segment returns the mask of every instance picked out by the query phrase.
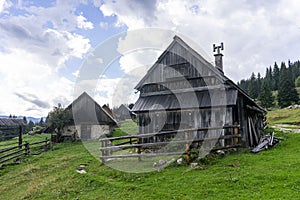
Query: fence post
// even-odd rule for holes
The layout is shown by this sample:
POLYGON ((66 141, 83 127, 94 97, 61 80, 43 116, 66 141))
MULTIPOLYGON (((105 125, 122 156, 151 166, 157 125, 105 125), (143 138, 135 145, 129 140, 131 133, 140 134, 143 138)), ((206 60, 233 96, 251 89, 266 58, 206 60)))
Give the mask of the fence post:
POLYGON ((46 136, 45 141, 45 149, 48 149, 49 145, 48 142, 48 138, 46 136))
MULTIPOLYGON (((141 147, 138 147, 137 149, 137 153, 140 154, 141 154, 141 147)), ((137 138, 137 144, 140 144, 140 138, 137 138)), ((141 157, 139 155, 138 160, 139 161, 141 161, 141 157)))
MULTIPOLYGON (((236 127, 234 129, 234 134, 237 136, 239 133, 239 129, 240 128, 236 127)), ((238 144, 239 140, 238 137, 236 137, 234 138, 235 144, 238 144)), ((235 121, 234 125, 238 125, 237 121, 236 123, 235 121)))
MULTIPOLYGON (((104 147, 104 143, 101 139, 100 141, 100 149, 101 155, 102 156, 104 156, 104 151, 105 150, 101 149, 101 147, 104 147)), ((101 162, 104 163, 105 161, 105 159, 101 157, 101 162)))
POLYGON ((26 140, 25 147, 25 155, 30 155, 30 147, 28 142, 26 140))
MULTIPOLYGON (((185 152, 186 150, 186 157, 187 163, 190 163, 190 146, 188 141, 186 144, 185 152)), ((185 132, 185 140, 189 140, 190 136, 189 138, 189 132, 185 132)))
POLYGON ((19 148, 21 149, 22 148, 21 144, 22 146, 22 127, 20 124, 19 129, 19 136, 18 140, 19 148))

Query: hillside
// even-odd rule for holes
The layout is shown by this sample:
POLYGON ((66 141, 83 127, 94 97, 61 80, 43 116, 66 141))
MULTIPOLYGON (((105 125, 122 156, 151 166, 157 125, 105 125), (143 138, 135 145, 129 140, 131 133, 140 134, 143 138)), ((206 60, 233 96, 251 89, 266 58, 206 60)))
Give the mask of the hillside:
POLYGON ((268 112, 267 118, 269 122, 270 125, 281 124, 299 125, 300 127, 300 109, 289 109, 285 108, 287 109, 279 109, 271 111, 268 112))
POLYGON ((142 174, 133 174, 121 172, 107 167, 99 162, 96 158, 90 155, 81 142, 56 144, 53 151, 49 151, 37 156, 28 157, 26 162, 16 165, 6 166, 0 170, 0 187, 1 199, 100 199, 233 199, 297 199, 300 194, 299 179, 300 169, 299 152, 300 134, 290 134, 277 133, 286 139, 269 151, 264 151, 257 154, 252 154, 245 150, 229 153, 224 156, 213 155, 201 165, 201 170, 193 170, 187 165, 179 166, 175 163, 162 171, 142 174), (87 174, 80 174, 75 171, 81 163, 86 166, 87 174))

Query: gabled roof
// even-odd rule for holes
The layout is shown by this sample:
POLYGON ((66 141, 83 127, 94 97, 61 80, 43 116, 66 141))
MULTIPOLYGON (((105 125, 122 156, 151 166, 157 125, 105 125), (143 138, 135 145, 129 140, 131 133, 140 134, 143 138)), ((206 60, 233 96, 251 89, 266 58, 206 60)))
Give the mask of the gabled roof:
POLYGON ((66 109, 68 110, 72 110, 73 115, 75 122, 80 123, 98 123, 96 122, 103 123, 110 123, 117 124, 117 123, 113 117, 105 110, 91 97, 85 92, 83 92, 80 96, 71 103, 66 109))
POLYGON ((176 34, 173 38, 173 40, 169 46, 167 48, 159 57, 152 67, 148 70, 146 74, 141 80, 135 87, 135 89, 139 90, 143 85, 146 79, 150 76, 152 72, 157 66, 168 52, 172 52, 172 48, 176 45, 174 44, 178 44, 180 45, 186 49, 194 56, 200 61, 207 66, 210 67, 211 70, 215 72, 216 77, 223 82, 224 81, 228 78, 224 76, 224 74, 214 67, 211 63, 206 60, 197 52, 186 43, 179 37, 176 34))
MULTIPOLYGON (((197 52, 186 43, 179 37, 178 36, 174 36, 173 40, 166 50, 162 53, 158 59, 153 65, 147 72, 146 74, 141 80, 135 87, 136 91, 141 89, 143 85, 147 84, 149 83, 146 83, 147 78, 151 76, 151 74, 154 70, 160 63, 165 56, 166 56, 168 52, 172 52, 172 48, 177 44, 184 48, 198 60, 202 63, 214 73, 214 75, 220 82, 225 84, 232 88, 236 89, 239 93, 243 95, 249 102, 259 110, 262 112, 266 112, 267 111, 260 106, 243 90, 239 87, 222 72, 211 64, 211 63, 206 60, 197 52)), ((154 100, 158 101, 158 97, 154 100)), ((142 103, 138 101, 137 103, 142 103)), ((137 106, 134 107, 137 108, 137 106)))
POLYGON ((112 110, 110 109, 108 105, 104 104, 102 107, 114 120, 116 117, 112 110))
POLYGON ((26 125, 26 124, 23 119, 9 118, 0 118, 0 127, 13 127, 21 125, 22 126, 26 125))

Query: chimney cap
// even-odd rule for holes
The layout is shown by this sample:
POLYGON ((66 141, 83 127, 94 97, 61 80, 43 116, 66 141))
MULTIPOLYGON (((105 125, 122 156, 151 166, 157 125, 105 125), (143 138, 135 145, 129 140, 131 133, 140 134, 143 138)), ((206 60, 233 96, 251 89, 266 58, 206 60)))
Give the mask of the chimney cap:
POLYGON ((217 44, 213 44, 213 52, 217 52, 217 54, 221 54, 221 50, 224 50, 224 45, 222 41, 221 44, 218 46, 215 45, 217 44))
POLYGON ((224 50, 224 45, 222 41, 221 44, 218 46, 217 47, 214 43, 213 46, 213 52, 216 52, 216 54, 214 54, 215 58, 215 64, 216 68, 220 70, 223 74, 223 59, 222 61, 223 53, 222 55, 221 51, 224 50))

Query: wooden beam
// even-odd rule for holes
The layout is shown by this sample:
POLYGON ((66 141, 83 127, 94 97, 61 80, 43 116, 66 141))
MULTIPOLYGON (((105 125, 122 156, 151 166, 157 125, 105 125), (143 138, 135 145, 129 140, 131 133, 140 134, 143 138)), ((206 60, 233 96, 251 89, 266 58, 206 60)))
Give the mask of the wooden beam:
POLYGON ((108 150, 112 150, 116 151, 121 150, 132 148, 151 147, 168 145, 177 144, 189 144, 209 141, 218 140, 224 139, 237 138, 241 137, 241 135, 228 135, 224 136, 212 138, 197 139, 191 140, 193 139, 185 140, 175 141, 165 142, 147 143, 143 143, 128 145, 116 146, 112 146, 100 147, 100 150, 103 151, 108 150))
POLYGON ((222 85, 224 84, 220 84, 218 85, 209 86, 197 87, 192 87, 181 89, 172 89, 172 91, 169 90, 156 92, 142 93, 139 95, 142 97, 161 95, 175 94, 177 93, 194 92, 204 91, 209 90, 218 89, 222 89, 231 88, 227 86, 222 85))
POLYGON ((110 141, 123 139, 138 138, 145 138, 149 137, 162 135, 166 135, 174 133, 181 133, 195 131, 200 131, 217 130, 224 129, 235 128, 239 128, 239 125, 228 125, 224 126, 213 127, 197 128, 185 129, 170 131, 164 131, 156 133, 139 134, 135 135, 122 136, 118 137, 104 138, 102 138, 98 141, 110 141))

